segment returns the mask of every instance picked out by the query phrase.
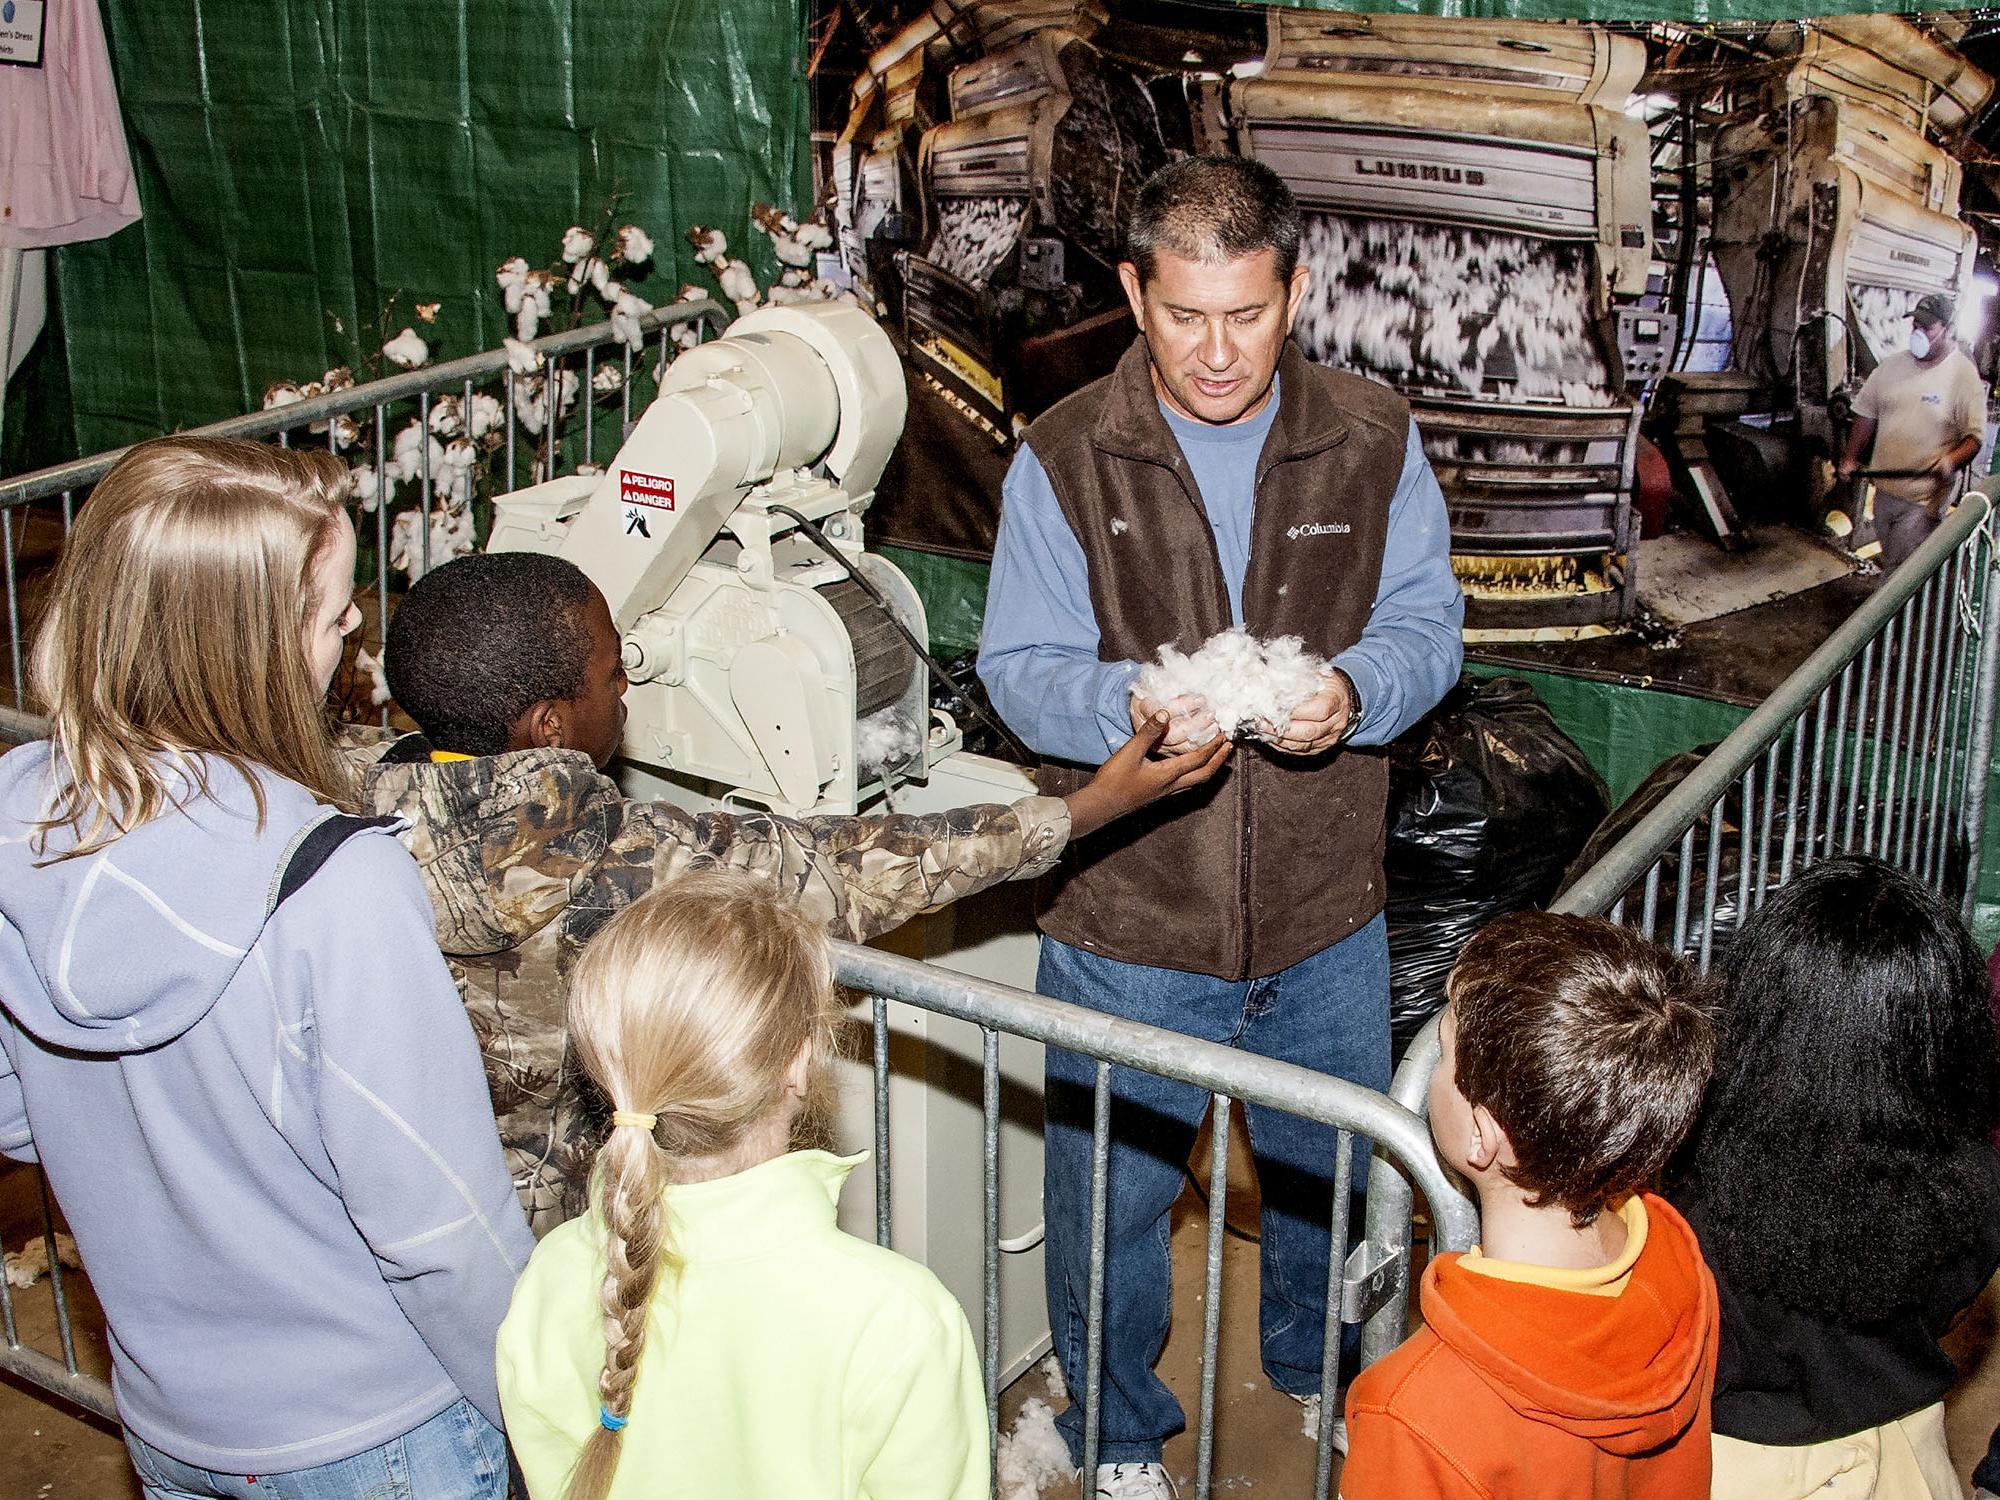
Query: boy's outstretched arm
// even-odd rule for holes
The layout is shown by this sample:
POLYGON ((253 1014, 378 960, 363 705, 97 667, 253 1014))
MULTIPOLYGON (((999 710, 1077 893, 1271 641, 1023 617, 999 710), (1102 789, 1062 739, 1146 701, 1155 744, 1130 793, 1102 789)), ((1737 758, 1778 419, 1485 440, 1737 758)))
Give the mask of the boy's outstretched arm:
POLYGON ((692 813, 662 802, 631 803, 597 870, 573 892, 567 933, 580 940, 616 910, 687 869, 727 867, 767 878, 836 936, 860 942, 1003 881, 1035 877, 1051 869, 1067 843, 1147 804, 1205 781, 1217 772, 1230 750, 1224 739, 1180 756, 1151 756, 1167 726, 1163 718, 1145 728, 1101 766, 1091 781, 1067 798, 1026 797, 1010 805, 984 804, 937 813, 787 818, 771 814, 692 813))

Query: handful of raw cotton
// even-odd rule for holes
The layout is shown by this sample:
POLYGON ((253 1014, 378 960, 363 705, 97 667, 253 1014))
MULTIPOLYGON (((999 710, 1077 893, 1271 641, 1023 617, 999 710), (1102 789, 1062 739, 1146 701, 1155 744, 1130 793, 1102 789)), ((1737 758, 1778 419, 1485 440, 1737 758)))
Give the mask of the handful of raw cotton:
POLYGON ((1296 707, 1322 689, 1327 662, 1304 650, 1301 638, 1292 635, 1262 642, 1238 627, 1212 636, 1190 655, 1169 644, 1160 646, 1159 661, 1143 668, 1133 686, 1137 695, 1161 706, 1182 695, 1203 699, 1223 736, 1254 737, 1257 720, 1283 727, 1296 707))

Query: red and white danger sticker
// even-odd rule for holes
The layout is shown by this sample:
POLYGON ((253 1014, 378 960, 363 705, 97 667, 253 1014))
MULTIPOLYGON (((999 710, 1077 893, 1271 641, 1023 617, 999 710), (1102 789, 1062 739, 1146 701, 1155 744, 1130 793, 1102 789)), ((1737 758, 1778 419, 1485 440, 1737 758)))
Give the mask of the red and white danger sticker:
POLYGON ((659 476, 631 470, 620 470, 620 497, 623 504, 644 506, 667 511, 675 510, 674 479, 669 476, 659 476))

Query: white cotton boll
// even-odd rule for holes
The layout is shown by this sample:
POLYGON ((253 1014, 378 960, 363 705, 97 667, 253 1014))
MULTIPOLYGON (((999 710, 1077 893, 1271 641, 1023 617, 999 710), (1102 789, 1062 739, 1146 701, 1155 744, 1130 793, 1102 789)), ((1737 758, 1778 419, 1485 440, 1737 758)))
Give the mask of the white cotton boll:
MULTIPOLYGON (((540 318, 543 314, 543 310, 534 299, 525 299, 516 312, 515 331, 517 339, 522 343, 531 342, 538 335, 540 318)), ((507 340, 510 344, 515 341, 507 340)))
POLYGON ((643 332, 640 325, 641 318, 652 309, 652 304, 625 289, 619 289, 609 320, 614 333, 631 349, 637 350, 643 342, 643 332))
POLYGON ((441 438, 450 438, 458 435, 462 430, 459 398, 452 395, 444 395, 437 398, 429 412, 429 428, 432 433, 441 438))
POLYGON ((596 244, 595 236, 580 226, 571 226, 563 233, 561 257, 566 264, 574 264, 590 255, 596 244))
POLYGON ((619 257, 625 264, 640 264, 652 257, 654 245, 649 235, 638 226, 629 224, 621 227, 617 232, 619 257))
POLYGON ((608 267, 602 259, 594 255, 589 255, 575 263, 567 282, 568 291, 573 295, 579 292, 582 286, 587 282, 602 294, 608 281, 609 275, 608 267))
POLYGON ((609 394, 617 392, 624 384, 625 378, 623 369, 616 364, 607 362, 597 367, 592 379, 593 389, 600 394, 609 394))
POLYGON ((404 368, 416 368, 428 361, 430 351, 424 340, 410 327, 405 327, 397 336, 382 346, 383 357, 404 368))
POLYGON ((919 730, 899 708, 891 706, 861 718, 856 725, 856 751, 861 774, 864 779, 879 775, 885 767, 903 765, 923 749, 923 740, 919 730))
POLYGON ((294 382, 285 381, 276 383, 269 387, 263 396, 262 409, 271 410, 297 403, 305 399, 302 389, 294 382))
POLYGON ((513 405, 519 425, 530 435, 539 435, 542 431, 545 406, 543 398, 543 382, 539 380, 526 380, 516 382, 513 394, 513 405))
POLYGON ((420 422, 413 420, 396 435, 393 445, 393 465, 404 481, 416 481, 425 471, 426 455, 428 455, 429 471, 434 477, 444 463, 444 447, 429 435, 420 422))
POLYGON ((700 325, 695 322, 685 322, 671 326, 670 335, 672 343, 679 349, 684 351, 694 348, 700 343, 701 338, 700 325))
POLYGON ((363 513, 372 513, 384 500, 393 500, 398 473, 393 464, 388 470, 379 472, 371 465, 360 465, 351 470, 350 489, 363 513))
POLYGON ((509 368, 517 375, 530 374, 542 364, 542 355, 522 340, 503 338, 503 345, 508 357, 509 368))
POLYGON ((721 291, 724 296, 738 305, 739 313, 754 309, 760 294, 754 277, 746 263, 739 259, 729 259, 718 272, 721 291), (747 301, 750 308, 743 307, 747 301))
POLYGON ((486 392, 474 393, 469 413, 468 428, 470 437, 477 439, 499 429, 504 418, 504 409, 498 399, 486 392))
POLYGON ((477 453, 469 441, 463 438, 456 438, 445 447, 439 464, 433 469, 432 478, 434 491, 448 501, 461 503, 470 499, 477 453))
POLYGON ((1160 647, 1160 661, 1143 667, 1133 687, 1137 694, 1160 706, 1182 695, 1198 698, 1206 704, 1223 736, 1234 736, 1252 729, 1259 719, 1282 727, 1296 707, 1321 689, 1326 662, 1304 651, 1299 637, 1282 637, 1267 643, 1233 627, 1210 638, 1192 654, 1182 653, 1170 644, 1160 647))
POLYGON ((513 310, 521 288, 526 284, 530 271, 529 263, 523 257, 514 256, 503 262, 495 271, 495 280, 506 296, 508 309, 513 310))
POLYGON ((783 265, 794 267, 804 267, 813 263, 814 251, 791 234, 778 234, 771 236, 775 258, 783 265))
POLYGON ((689 240, 694 247, 696 260, 701 264, 712 265, 721 262, 726 255, 728 242, 721 231, 700 226, 696 226, 689 230, 689 240))
POLYGON ((766 294, 767 304, 773 306, 793 305, 819 300, 819 293, 811 287, 780 282, 773 285, 766 294))
POLYGON ((432 512, 429 518, 429 558, 425 558, 422 545, 422 520, 417 511, 406 511, 395 517, 391 527, 389 563, 391 567, 406 574, 413 586, 428 571, 472 550, 473 529, 469 508, 457 511, 441 510, 432 512))
POLYGON ((1043 1490, 1054 1487, 1071 1477, 1072 1467, 1067 1447, 1056 1425, 1054 1411, 1048 1402, 1033 1396, 1024 1402, 1011 1430, 1001 1435, 996 1450, 996 1500, 1036 1500, 1043 1490))
POLYGON ((370 701, 372 705, 379 706, 390 701, 392 694, 386 680, 382 659, 363 648, 356 650, 355 667, 368 678, 370 683, 370 701))
POLYGON ((558 398, 557 407, 558 417, 566 416, 574 407, 580 387, 580 379, 576 372, 569 370, 563 370, 557 385, 558 398))
POLYGON ((832 233, 827 227, 816 220, 809 220, 797 226, 793 233, 793 237, 810 250, 815 251, 830 248, 833 242, 832 233))

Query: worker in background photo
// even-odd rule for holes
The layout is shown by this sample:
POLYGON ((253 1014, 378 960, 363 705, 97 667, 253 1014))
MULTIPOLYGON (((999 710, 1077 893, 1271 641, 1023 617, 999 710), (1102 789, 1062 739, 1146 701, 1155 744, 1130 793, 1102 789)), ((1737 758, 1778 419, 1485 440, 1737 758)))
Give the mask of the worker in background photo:
MULTIPOLYGON (((1038 990, 1063 1000, 1316 1069, 1380 1091, 1391 1078, 1382 854, 1388 765, 1379 750, 1456 682, 1464 602, 1449 565, 1447 511, 1403 399, 1377 382, 1312 364, 1287 337, 1310 273, 1296 262, 1302 219, 1287 187, 1267 166, 1241 157, 1193 157, 1158 171, 1139 191, 1119 271, 1142 333, 1113 373, 1061 402, 1031 425, 1006 481, 978 669, 1003 717, 1043 758, 1043 789, 1071 789, 1153 712, 1132 690, 1137 672, 1168 642, 1187 652, 1234 624, 1263 639, 1293 634, 1331 663, 1320 691, 1201 790, 1131 819, 1096 847, 1065 855, 1044 904, 1038 990)), ((1100 1464, 1085 1495, 1153 1500, 1171 1495, 1161 1445, 1185 1425, 1179 1403, 1154 1371, 1170 1323, 1169 1215, 1209 1096, 1193 1087, 1115 1068, 1106 1250, 1100 1464)), ((1319 1395, 1336 1131, 1250 1105, 1247 1116, 1262 1188, 1262 1359, 1273 1386, 1305 1402, 1319 1395)), ((1094 1065, 1085 1057, 1048 1051, 1045 1198, 1049 1318, 1069 1390, 1084 1390, 1094 1065)), ((1205 708, 1179 704, 1162 750, 1183 751, 1215 730, 1205 708)), ((1082 1463, 1081 1402, 1058 1420, 1075 1461, 1082 1463)))
POLYGON ((1915 303, 1910 347, 1889 354, 1868 377, 1854 400, 1854 423, 1837 471, 1844 481, 1861 472, 1865 455, 1868 469, 1885 473, 1875 481, 1874 519, 1883 576, 1893 572, 1936 528, 1955 493, 1959 474, 1980 450, 1984 431, 1987 389, 1954 335, 1955 303, 1947 294, 1927 293, 1915 303))

